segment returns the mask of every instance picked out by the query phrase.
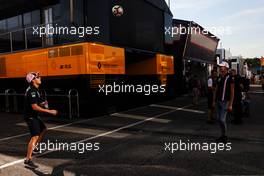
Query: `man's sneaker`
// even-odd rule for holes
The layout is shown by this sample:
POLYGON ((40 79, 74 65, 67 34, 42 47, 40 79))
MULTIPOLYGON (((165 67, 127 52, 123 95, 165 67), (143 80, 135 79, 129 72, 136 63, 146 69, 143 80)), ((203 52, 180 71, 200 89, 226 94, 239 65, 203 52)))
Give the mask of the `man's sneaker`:
POLYGON ((38 168, 39 167, 35 164, 34 163, 31 159, 29 160, 25 160, 24 163, 26 166, 31 168, 34 169, 38 168))

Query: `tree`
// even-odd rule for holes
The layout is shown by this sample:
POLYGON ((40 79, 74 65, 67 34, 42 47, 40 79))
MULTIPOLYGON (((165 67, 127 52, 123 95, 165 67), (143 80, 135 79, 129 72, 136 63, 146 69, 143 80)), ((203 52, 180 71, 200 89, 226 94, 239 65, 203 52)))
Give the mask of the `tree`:
POLYGON ((246 59, 246 61, 247 62, 249 67, 252 68, 260 67, 261 64, 260 59, 261 58, 255 58, 251 59, 250 58, 246 59))

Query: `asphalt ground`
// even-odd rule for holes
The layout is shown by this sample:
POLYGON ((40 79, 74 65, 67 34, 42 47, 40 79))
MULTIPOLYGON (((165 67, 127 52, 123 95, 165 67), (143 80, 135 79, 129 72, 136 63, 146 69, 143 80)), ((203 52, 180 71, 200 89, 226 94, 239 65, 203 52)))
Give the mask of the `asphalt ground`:
POLYGON ((228 119, 228 131, 230 151, 226 145, 223 150, 216 151, 211 148, 207 150, 179 150, 179 146, 181 142, 187 145, 191 143, 206 144, 211 145, 219 135, 219 128, 217 123, 212 125, 206 124, 207 114, 207 104, 206 99, 202 98, 197 108, 192 106, 190 97, 181 97, 165 102, 154 104, 109 115, 90 119, 77 119, 74 121, 67 121, 59 119, 59 117, 50 118, 42 117, 49 129, 43 142, 43 146, 49 142, 55 144, 61 143, 75 145, 76 147, 70 149, 57 149, 51 148, 38 155, 34 156, 34 162, 40 166, 36 170, 25 168, 23 162, 26 154, 27 144, 29 140, 29 136, 27 127, 23 120, 22 115, 16 114, 12 114, 0 113, 1 122, 0 125, 0 175, 80 175, 103 176, 117 175, 136 176, 142 175, 146 176, 211 175, 264 175, 264 118, 263 114, 264 96, 263 91, 259 88, 254 88, 250 95, 251 99, 250 106, 251 113, 249 118, 243 118, 245 124, 241 125, 234 125, 230 123, 231 119, 228 119), (83 145, 89 146, 84 150, 83 145))

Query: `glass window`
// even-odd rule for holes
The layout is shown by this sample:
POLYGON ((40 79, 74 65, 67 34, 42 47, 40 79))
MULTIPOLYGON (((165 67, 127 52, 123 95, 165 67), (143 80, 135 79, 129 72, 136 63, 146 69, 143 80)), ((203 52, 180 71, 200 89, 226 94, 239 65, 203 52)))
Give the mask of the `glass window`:
POLYGON ((7 28, 10 32, 10 30, 14 30, 17 29, 22 28, 22 16, 20 15, 18 16, 12 17, 7 19, 7 28))
POLYGON ((32 12, 31 11, 32 16, 31 20, 32 18, 32 25, 37 25, 41 24, 40 15, 40 10, 36 10, 32 12))
POLYGON ((6 32, 6 20, 1 20, 0 23, 0 33, 2 33, 6 32))
POLYGON ((0 34, 0 53, 9 52, 11 51, 10 39, 10 35, 9 33, 7 34, 0 34))
POLYGON ((28 28, 27 30, 26 28, 27 40, 27 48, 37 48, 42 47, 42 38, 37 35, 33 35, 33 28, 28 28))
POLYGON ((54 23, 56 23, 60 21, 60 10, 61 12, 60 8, 60 4, 57 4, 53 6, 52 9, 53 15, 53 19, 54 23))
POLYGON ((25 48, 25 41, 24 34, 24 30, 19 30, 21 31, 12 32, 12 41, 13 51, 22 50, 26 49, 25 48))
POLYGON ((74 21, 75 25, 79 26, 83 26, 84 25, 84 21, 83 16, 84 18, 83 9, 83 2, 79 1, 73 1, 75 2, 74 7, 74 21))
POLYGON ((30 26, 39 25, 41 23, 40 20, 40 11, 38 10, 37 10, 23 14, 23 18, 24 26, 26 27, 30 26))
POLYGON ((31 16, 31 12, 23 14, 23 18, 24 26, 30 26, 32 22, 31 16))

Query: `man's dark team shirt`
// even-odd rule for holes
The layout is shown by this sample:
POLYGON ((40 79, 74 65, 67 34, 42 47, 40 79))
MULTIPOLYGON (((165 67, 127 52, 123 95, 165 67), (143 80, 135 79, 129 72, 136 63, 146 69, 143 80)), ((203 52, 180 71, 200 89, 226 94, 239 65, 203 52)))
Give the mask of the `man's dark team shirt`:
POLYGON ((219 101, 230 101, 231 95, 231 84, 235 83, 234 82, 234 78, 229 75, 227 75, 223 77, 221 75, 217 80, 217 85, 216 100, 219 101), (224 90, 225 90, 225 94, 223 95, 224 90), (226 80, 226 84, 225 86, 225 82, 226 80))
POLYGON ((240 103, 242 99, 242 89, 240 85, 243 84, 242 79, 239 75, 235 75, 237 76, 234 76, 235 92, 234 99, 234 103, 240 103))
POLYGON ((24 112, 24 116, 26 119, 29 118, 37 118, 39 114, 37 111, 33 110, 31 105, 34 104, 38 104, 38 106, 41 102, 41 99, 40 94, 38 89, 33 86, 29 86, 26 91, 25 95, 24 112))

